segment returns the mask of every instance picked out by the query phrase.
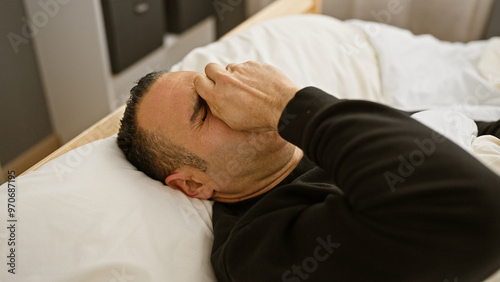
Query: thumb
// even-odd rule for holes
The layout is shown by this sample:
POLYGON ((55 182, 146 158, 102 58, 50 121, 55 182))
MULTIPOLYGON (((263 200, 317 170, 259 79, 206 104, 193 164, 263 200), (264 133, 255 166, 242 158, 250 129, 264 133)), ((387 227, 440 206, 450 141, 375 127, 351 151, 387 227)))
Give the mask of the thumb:
POLYGON ((198 74, 194 79, 194 83, 195 89, 199 96, 204 99, 208 103, 212 101, 214 93, 215 83, 211 80, 205 75, 202 74, 198 74))

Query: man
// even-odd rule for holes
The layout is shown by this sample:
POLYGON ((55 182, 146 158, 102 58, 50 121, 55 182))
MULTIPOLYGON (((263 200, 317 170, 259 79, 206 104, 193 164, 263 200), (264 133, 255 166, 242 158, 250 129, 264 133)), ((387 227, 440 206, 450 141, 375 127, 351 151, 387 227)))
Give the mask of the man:
MULTIPOLYGON (((456 145, 398 110, 372 102, 340 100, 312 87, 300 89, 276 68, 262 63, 249 62, 225 67, 212 63, 205 68, 206 75, 191 72, 155 73, 145 76, 134 88, 123 119, 117 143, 131 162, 150 176, 193 197, 214 200, 213 219, 215 238, 212 253, 212 264, 218 279, 224 281, 439 281, 458 279, 462 281, 481 281, 500 268, 500 178, 456 145)), ((498 129, 488 125, 490 130, 498 129)))

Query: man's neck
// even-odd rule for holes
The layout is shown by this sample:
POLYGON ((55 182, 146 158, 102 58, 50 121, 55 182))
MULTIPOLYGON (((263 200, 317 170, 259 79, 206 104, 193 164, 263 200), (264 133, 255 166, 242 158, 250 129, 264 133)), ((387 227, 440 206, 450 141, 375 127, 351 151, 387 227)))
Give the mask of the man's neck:
POLYGON ((278 185, 282 181, 295 169, 300 162, 303 156, 303 151, 299 148, 290 144, 288 144, 294 148, 290 148, 291 152, 289 157, 285 159, 286 161, 282 163, 275 163, 275 169, 261 170, 262 175, 255 175, 251 178, 252 184, 245 183, 248 181, 240 181, 246 187, 252 187, 252 190, 247 190, 239 196, 240 195, 233 195, 229 198, 215 197, 215 200, 228 203, 240 201, 255 197, 267 192, 278 185))

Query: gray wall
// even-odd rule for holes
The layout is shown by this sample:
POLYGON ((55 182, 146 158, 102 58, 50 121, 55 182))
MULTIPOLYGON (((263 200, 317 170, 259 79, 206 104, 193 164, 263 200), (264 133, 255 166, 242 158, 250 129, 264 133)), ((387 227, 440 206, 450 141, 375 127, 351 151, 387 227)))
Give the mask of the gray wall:
POLYGON ((489 38, 495 36, 500 36, 500 0, 495 0, 494 6, 492 10, 491 18, 490 19, 489 26, 486 31, 484 39, 485 38, 489 38))
POLYGON ((22 32, 25 16, 23 4, 21 0, 0 0, 0 162, 4 165, 27 149, 51 134, 52 130, 38 69, 31 38, 24 36, 22 32), (17 44, 17 54, 9 38, 9 34, 17 44))

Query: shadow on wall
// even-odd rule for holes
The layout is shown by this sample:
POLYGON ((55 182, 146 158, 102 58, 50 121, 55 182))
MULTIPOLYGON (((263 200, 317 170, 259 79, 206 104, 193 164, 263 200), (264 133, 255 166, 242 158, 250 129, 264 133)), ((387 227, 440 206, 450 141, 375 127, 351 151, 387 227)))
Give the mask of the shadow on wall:
MULTIPOLYGON (((467 42, 473 40, 482 39, 488 26, 493 5, 500 0, 476 0, 466 1, 444 0, 439 1, 429 0, 421 0, 417 1, 407 0, 330 0, 328 1, 323 1, 323 13, 343 20, 354 18, 370 21, 376 21, 397 26, 403 28, 411 30, 414 34, 431 34, 442 40, 467 42)), ((497 11, 496 20, 500 16, 497 11)), ((497 22, 496 29, 499 28, 497 22)))
MULTIPOLYGON (((2 18, 2 25, 0 25, 0 49, 2 53, 0 67, 0 83, 2 87, 0 109, 0 137, 0 161, 3 166, 2 172, 13 169, 23 170, 15 160, 20 157, 22 153, 50 137, 53 132, 33 47, 32 38, 34 30, 30 33, 28 25, 31 21, 27 19, 22 1, 0 1, 0 18, 2 18)), ((45 153, 47 154, 57 148, 57 142, 45 153)), ((27 159, 28 163, 35 164, 40 159, 27 159)), ((40 157, 45 157, 42 152, 40 157)))

